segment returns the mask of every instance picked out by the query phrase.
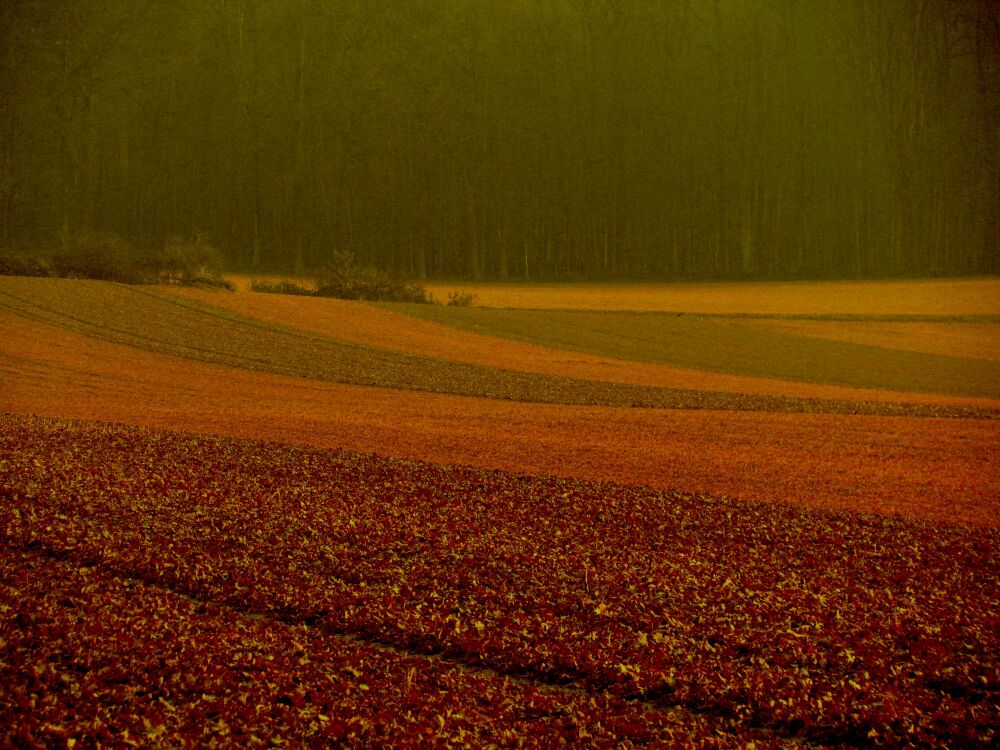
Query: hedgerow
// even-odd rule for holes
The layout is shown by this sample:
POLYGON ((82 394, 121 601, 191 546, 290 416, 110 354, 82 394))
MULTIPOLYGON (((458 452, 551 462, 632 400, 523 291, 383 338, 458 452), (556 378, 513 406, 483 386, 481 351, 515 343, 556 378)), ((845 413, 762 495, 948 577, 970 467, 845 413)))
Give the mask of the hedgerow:
POLYGON ((111 233, 89 231, 62 236, 53 248, 32 253, 5 251, 0 254, 0 275, 53 277, 101 280, 132 284, 174 283, 234 290, 233 284, 222 277, 223 258, 221 252, 199 234, 189 239, 172 238, 161 250, 142 249, 111 233))

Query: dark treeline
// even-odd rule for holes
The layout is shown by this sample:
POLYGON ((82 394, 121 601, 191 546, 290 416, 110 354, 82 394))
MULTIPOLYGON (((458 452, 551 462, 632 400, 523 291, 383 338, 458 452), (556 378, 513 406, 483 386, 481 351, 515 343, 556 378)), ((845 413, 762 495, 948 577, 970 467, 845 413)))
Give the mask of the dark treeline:
POLYGON ((112 233, 140 247, 160 246, 172 237, 207 236, 238 269, 301 270, 318 267, 335 254, 406 275, 528 279, 797 277, 955 274, 1000 272, 1000 4, 981 0, 22 0, 0 5, 0 134, 0 244, 26 249, 84 232, 112 233))

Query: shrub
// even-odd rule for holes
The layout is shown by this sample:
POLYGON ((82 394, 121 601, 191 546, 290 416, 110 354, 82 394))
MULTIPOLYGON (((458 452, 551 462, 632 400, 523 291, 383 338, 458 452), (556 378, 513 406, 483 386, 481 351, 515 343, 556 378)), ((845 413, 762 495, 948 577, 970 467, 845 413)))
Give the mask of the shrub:
POLYGON ((315 290, 294 282, 286 280, 282 280, 277 282, 270 282, 256 279, 252 279, 250 289, 255 292, 283 294, 305 296, 312 296, 316 294, 315 290))
POLYGON ((143 252, 113 233, 87 231, 60 237, 57 250, 50 252, 51 262, 42 257, 6 252, 0 253, 0 274, 9 275, 47 276, 103 280, 127 283, 176 283, 234 290, 234 285, 221 277, 222 254, 199 234, 192 240, 172 239, 161 252, 143 252))
POLYGON ((317 272, 317 284, 316 295, 352 300, 405 302, 412 303, 427 303, 431 301, 424 287, 414 282, 401 280, 373 268, 356 266, 351 255, 340 251, 335 251, 329 263, 317 272))
POLYGON ((0 275, 46 277, 52 275, 52 270, 48 262, 39 258, 7 250, 0 252, 0 275))
POLYGON ((222 253, 208 241, 205 235, 199 232, 191 239, 173 238, 166 243, 162 255, 156 263, 159 279, 164 281, 189 285, 198 285, 233 290, 233 285, 222 278, 221 271, 223 264, 222 253))
POLYGON ((475 294, 462 291, 453 291, 448 294, 447 306, 456 306, 465 307, 472 306, 476 298, 475 294))
POLYGON ((373 278, 355 277, 342 281, 319 283, 315 292, 316 296, 322 296, 353 300, 405 302, 412 303, 426 303, 430 301, 424 288, 414 283, 394 280, 387 278, 373 278))
POLYGON ((96 279, 129 283, 149 282, 152 275, 140 253, 128 242, 114 234, 103 232, 82 232, 61 238, 61 249, 53 255, 51 265, 53 275, 62 277, 96 279))

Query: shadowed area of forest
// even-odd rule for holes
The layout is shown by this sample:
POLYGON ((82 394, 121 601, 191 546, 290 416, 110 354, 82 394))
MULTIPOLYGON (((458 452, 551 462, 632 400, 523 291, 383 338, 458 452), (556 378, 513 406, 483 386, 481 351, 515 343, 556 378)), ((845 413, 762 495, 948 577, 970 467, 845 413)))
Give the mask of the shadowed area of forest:
POLYGON ((983 0, 846 0, 829 4, 794 0, 476 0, 403 0, 169 2, 25 0, 0 6, 0 246, 26 252, 95 234, 112 235, 137 247, 161 247, 173 237, 205 239, 221 249, 229 268, 301 272, 321 268, 339 253, 360 264, 407 276, 543 280, 630 278, 807 278, 979 274, 1000 271, 1000 4, 983 0))

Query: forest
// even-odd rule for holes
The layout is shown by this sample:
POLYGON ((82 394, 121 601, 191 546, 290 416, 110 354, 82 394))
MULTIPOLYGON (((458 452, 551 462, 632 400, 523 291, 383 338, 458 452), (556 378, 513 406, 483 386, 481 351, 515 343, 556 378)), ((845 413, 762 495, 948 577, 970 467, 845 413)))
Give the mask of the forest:
POLYGON ((1000 272, 1000 4, 983 0, 229 0, 21 0, 0 5, 0 247, 24 251, 53 247, 88 234, 109 235, 138 247, 160 247, 176 238, 204 238, 220 249, 230 269, 307 273, 338 257, 405 277, 517 280, 854 278, 985 274, 1000 272))

